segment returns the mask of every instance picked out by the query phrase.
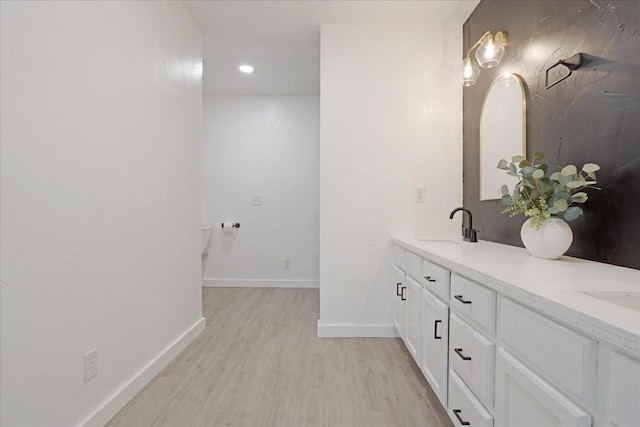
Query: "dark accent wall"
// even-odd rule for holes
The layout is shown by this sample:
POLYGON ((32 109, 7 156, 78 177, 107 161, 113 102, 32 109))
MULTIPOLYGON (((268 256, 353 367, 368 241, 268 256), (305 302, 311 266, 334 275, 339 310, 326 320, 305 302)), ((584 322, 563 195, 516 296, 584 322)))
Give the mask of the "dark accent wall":
POLYGON ((464 206, 473 212, 480 239, 521 246, 520 229, 525 217, 510 218, 500 212, 503 208, 500 201, 479 201, 479 124, 484 97, 492 81, 499 75, 509 72, 520 75, 526 83, 527 154, 529 159, 536 150, 544 152, 548 166, 575 164, 579 167, 589 161, 602 166, 597 178, 603 191, 590 190, 583 217, 569 223, 574 233, 574 241, 567 255, 640 269, 640 1, 517 1, 500 1, 482 0, 464 25, 464 52, 486 31, 505 31, 508 36, 508 46, 501 65, 493 69, 483 69, 475 86, 464 88, 464 206), (581 52, 586 62, 568 78, 548 90, 544 87, 545 69, 559 60, 581 52))

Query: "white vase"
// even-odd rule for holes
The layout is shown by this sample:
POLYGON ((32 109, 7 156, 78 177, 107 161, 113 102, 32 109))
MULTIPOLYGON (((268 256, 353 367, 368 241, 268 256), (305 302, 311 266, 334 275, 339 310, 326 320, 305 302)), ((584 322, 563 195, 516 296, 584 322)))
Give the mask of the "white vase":
POLYGON ((521 231, 521 238, 524 245, 531 255, 539 258, 548 259, 556 259, 562 256, 569 248, 573 240, 573 234, 571 228, 563 219, 553 217, 543 221, 539 229, 530 226, 533 218, 528 219, 522 226, 521 231))

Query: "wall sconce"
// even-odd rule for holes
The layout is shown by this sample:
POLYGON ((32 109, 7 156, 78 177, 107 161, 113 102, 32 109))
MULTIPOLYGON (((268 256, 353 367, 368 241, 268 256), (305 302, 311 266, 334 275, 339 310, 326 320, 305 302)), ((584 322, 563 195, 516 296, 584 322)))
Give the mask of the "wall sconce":
POLYGON ((493 35, 488 30, 468 51, 463 63, 463 86, 470 86, 476 83, 477 78, 480 73, 480 67, 485 68, 492 68, 498 65, 505 51, 506 41, 506 34, 500 31, 493 35), (474 56, 475 60, 471 57, 471 52, 477 48, 474 56))

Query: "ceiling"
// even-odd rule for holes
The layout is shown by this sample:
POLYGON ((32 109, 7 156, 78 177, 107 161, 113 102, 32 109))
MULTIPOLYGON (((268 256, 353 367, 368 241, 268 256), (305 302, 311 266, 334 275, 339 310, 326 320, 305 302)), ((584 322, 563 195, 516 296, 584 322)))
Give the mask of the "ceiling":
POLYGON ((480 0, 467 0, 381 1, 373 0, 351 1, 303 1, 287 0, 281 1, 259 0, 202 1, 184 0, 185 5, 203 29, 205 37, 204 50, 204 81, 203 90, 206 95, 289 95, 320 94, 320 24, 421 24, 450 22, 461 26, 480 0), (238 72, 238 66, 245 63, 252 65, 255 69, 253 74, 245 75, 238 72))

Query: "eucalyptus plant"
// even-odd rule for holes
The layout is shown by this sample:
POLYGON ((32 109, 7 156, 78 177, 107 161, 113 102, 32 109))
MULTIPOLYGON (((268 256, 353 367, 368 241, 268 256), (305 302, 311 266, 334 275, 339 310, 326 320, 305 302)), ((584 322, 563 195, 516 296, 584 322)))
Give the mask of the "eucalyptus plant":
POLYGON ((502 203, 507 207, 501 212, 512 217, 522 214, 531 218, 530 225, 536 229, 540 228, 544 220, 556 216, 561 216, 568 222, 576 219, 583 214, 582 208, 576 205, 585 203, 588 198, 587 193, 581 190, 588 188, 596 188, 596 172, 601 168, 595 163, 586 163, 579 172, 575 165, 567 165, 548 175, 548 165, 539 162, 544 158, 544 154, 536 151, 531 162, 522 156, 513 156, 511 162, 501 159, 496 168, 505 170, 508 175, 516 177, 518 182, 510 195, 507 184, 501 187, 502 203))

